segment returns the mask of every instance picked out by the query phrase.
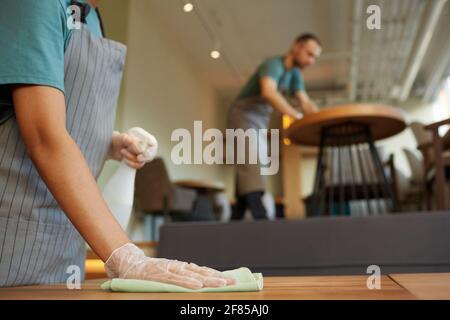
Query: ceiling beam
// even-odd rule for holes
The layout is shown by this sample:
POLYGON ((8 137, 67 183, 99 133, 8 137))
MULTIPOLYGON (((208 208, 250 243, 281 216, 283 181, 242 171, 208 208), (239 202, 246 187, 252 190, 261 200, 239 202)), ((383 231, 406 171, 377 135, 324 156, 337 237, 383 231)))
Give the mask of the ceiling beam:
POLYGON ((356 97, 358 82, 358 75, 360 52, 360 43, 362 24, 363 0, 354 0, 353 5, 353 20, 352 33, 351 58, 350 73, 349 94, 349 98, 351 101, 355 101, 356 97))
POLYGON ((421 27, 418 33, 401 80, 400 85, 400 89, 398 93, 398 100, 403 101, 407 99, 410 93, 412 86, 417 75, 426 53, 437 23, 447 0, 428 0, 426 6, 426 8, 421 20, 421 27))
POLYGON ((435 96, 439 89, 439 86, 441 82, 447 74, 448 70, 450 66, 450 38, 448 38, 439 57, 436 61, 426 82, 427 84, 424 95, 423 100, 426 102, 431 102, 435 96))

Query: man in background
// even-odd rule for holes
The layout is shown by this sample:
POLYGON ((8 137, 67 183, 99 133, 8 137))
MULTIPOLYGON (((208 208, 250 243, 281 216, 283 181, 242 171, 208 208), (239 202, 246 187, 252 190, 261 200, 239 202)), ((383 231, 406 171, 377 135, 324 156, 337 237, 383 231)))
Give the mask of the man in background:
MULTIPOLYGON (((287 115, 295 119, 300 119, 302 115, 317 112, 318 108, 311 100, 305 91, 302 73, 303 69, 314 64, 322 52, 320 40, 314 35, 310 33, 305 33, 296 38, 288 53, 282 56, 276 56, 263 61, 248 81, 229 110, 227 128, 248 130, 246 129, 267 129, 273 108, 282 114, 287 115), (288 101, 293 98, 298 101, 302 112, 293 107, 288 101)), ((236 189, 236 204, 232 214, 231 220, 241 219, 248 207, 255 219, 267 219, 267 212, 261 201, 265 188, 263 178, 260 173, 260 164, 237 164, 236 189)), ((256 148, 252 152, 257 152, 258 145, 250 145, 249 148, 256 148)), ((265 148, 260 144, 267 142, 259 140, 259 148, 265 148)))

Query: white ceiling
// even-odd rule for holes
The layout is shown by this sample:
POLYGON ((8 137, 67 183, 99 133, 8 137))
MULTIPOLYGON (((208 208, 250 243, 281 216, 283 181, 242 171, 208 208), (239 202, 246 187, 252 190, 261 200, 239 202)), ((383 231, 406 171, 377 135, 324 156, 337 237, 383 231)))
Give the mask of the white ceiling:
MULTIPOLYGON (((194 12, 188 13, 183 12, 183 0, 149 0, 152 9, 165 27, 189 58, 195 70, 204 77, 221 93, 235 94, 261 61, 266 57, 286 53, 295 37, 302 32, 310 31, 318 35, 323 43, 323 55, 316 65, 304 71, 306 87, 313 95, 318 92, 330 97, 335 92, 347 94, 350 83, 350 77, 353 23, 353 12, 354 0, 194 0, 194 12), (209 53, 215 46, 215 39, 220 40, 222 56, 219 60, 210 59, 209 53)), ((400 78, 402 68, 406 63, 416 31, 419 27, 422 10, 426 1, 422 0, 362 0, 364 5, 363 21, 365 25, 365 8, 370 4, 379 4, 382 9, 383 30, 374 31, 363 28, 361 33, 360 56, 358 67, 358 98, 383 99, 387 94, 386 84, 391 85, 400 78), (363 96, 370 86, 378 86, 378 93, 371 96, 363 96), (386 47, 395 50, 388 54, 386 47), (403 32, 398 24, 404 24, 403 32), (411 9, 414 2, 417 9, 411 9), (408 45, 408 36, 411 40, 408 45)), ((441 52, 450 30, 449 7, 447 3, 430 46, 419 74, 423 79, 428 77, 434 61, 441 52)))

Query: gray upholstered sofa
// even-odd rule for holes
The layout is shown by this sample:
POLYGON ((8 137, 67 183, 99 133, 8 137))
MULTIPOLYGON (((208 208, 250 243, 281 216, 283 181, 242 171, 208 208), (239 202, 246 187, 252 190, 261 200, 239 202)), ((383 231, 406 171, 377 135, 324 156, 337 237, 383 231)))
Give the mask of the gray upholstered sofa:
POLYGON ((167 224, 161 227, 158 256, 194 262, 223 270, 245 266, 256 272, 262 272, 267 275, 365 274, 369 265, 380 265, 382 273, 446 272, 450 272, 450 212, 419 213, 397 214, 367 217, 310 218, 301 220, 286 220, 220 223, 177 223, 167 224))

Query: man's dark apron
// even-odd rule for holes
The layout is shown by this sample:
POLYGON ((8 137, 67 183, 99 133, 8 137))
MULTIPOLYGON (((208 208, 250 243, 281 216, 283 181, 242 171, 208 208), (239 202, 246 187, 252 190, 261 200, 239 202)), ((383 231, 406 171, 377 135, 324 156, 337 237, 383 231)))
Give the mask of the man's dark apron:
MULTIPOLYGON (((68 266, 79 266, 83 279, 86 246, 80 235, 60 208, 41 178, 27 155, 24 143, 20 135, 16 119, 12 117, 0 126, 0 286, 11 286, 65 282, 69 275, 68 266)), ((65 53, 65 80, 66 124, 67 130, 80 148, 94 177, 98 176, 106 159, 111 140, 115 118, 115 111, 126 53, 126 47, 119 43, 92 35, 83 23, 80 30, 73 30, 70 42, 65 53)))

